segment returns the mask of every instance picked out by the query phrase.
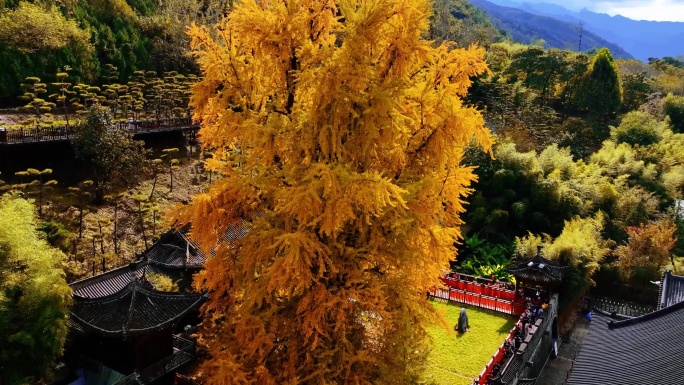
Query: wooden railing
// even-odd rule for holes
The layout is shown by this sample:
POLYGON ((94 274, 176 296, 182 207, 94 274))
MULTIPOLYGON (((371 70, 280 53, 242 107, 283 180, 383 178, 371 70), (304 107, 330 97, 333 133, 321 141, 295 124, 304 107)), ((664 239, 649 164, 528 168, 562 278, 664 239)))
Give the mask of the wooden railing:
MULTIPOLYGON (((71 140, 78 136, 78 130, 73 126, 68 127, 64 126, 56 127, 37 127, 25 129, 9 130, 0 127, 0 144, 37 143, 37 142, 60 141, 71 140)), ((176 117, 174 118, 167 118, 137 121, 128 121, 117 123, 117 128, 133 134, 138 134, 171 131, 197 130, 199 126, 192 123, 190 117, 176 117)))
POLYGON ((608 298, 595 298, 590 298, 590 308, 595 311, 618 318, 625 319, 638 317, 656 310, 655 306, 640 304, 632 302, 608 298))
POLYGON ((114 384, 117 385, 132 385, 149 384, 167 374, 172 373, 181 366, 191 361, 195 358, 195 344, 191 341, 178 336, 174 335, 173 340, 174 353, 171 355, 139 371, 127 376, 114 384))

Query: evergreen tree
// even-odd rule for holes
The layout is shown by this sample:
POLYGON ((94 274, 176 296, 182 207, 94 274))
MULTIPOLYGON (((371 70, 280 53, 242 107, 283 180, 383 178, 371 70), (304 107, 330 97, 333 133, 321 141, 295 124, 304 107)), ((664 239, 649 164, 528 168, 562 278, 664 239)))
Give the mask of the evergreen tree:
POLYGON ((602 48, 597 51, 594 57, 583 82, 582 87, 578 94, 579 102, 579 106, 587 110, 593 115, 600 118, 612 117, 620 108, 622 101, 622 89, 617 67, 610 52, 607 48, 602 48))
POLYGON ((189 205, 179 207, 174 215, 182 222, 192 222, 191 234, 205 250, 213 248, 230 227, 245 222, 250 232, 230 246, 221 243, 196 280, 197 289, 209 292, 202 337, 210 356, 204 365, 211 383, 306 384, 346 384, 417 383, 426 352, 425 329, 435 312, 423 294, 455 254, 454 243, 459 240, 463 200, 474 177, 471 168, 461 166, 464 146, 473 140, 489 152, 491 141, 479 111, 462 103, 473 77, 486 71, 482 49, 459 49, 425 40, 431 7, 427 0, 345 1, 241 1, 215 31, 195 26, 190 29, 192 48, 204 76, 194 88, 192 107, 203 125, 200 134, 204 148, 216 151, 207 166, 223 176, 189 205))
POLYGON ((107 190, 112 187, 132 185, 146 171, 147 165, 146 152, 142 141, 133 140, 132 135, 116 128, 112 121, 111 114, 105 107, 94 107, 89 113, 86 120, 80 125, 78 137, 72 141, 77 157, 87 162, 92 171, 92 179, 94 183, 95 199, 98 203, 102 201, 107 190))

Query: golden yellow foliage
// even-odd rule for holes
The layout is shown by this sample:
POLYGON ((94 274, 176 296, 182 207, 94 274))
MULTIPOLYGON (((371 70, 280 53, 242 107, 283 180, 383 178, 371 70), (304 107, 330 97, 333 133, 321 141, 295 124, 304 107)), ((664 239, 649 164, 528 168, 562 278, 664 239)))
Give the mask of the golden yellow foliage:
POLYGON ((425 353, 425 328, 434 311, 423 295, 455 252, 453 244, 459 240, 463 199, 475 177, 471 168, 460 166, 464 147, 473 140, 489 152, 492 143, 479 112, 461 101, 471 83, 470 78, 486 71, 481 48, 463 49, 423 40, 431 5, 425 0, 263 1, 242 1, 214 31, 193 25, 189 30, 193 49, 204 78, 195 86, 191 104, 201 125, 200 136, 203 147, 214 151, 213 160, 206 165, 223 176, 189 205, 175 210, 175 218, 192 224, 191 235, 206 251, 216 245, 215 254, 196 278, 197 289, 209 291, 202 338, 211 356, 204 366, 212 384, 334 384, 409 383, 417 381, 425 353), (221 235, 244 220, 250 229, 246 236, 230 244, 220 242, 221 235))
POLYGON ((626 280, 639 279, 651 280, 656 279, 660 276, 660 269, 671 261, 671 254, 670 252, 675 245, 677 239, 674 235, 677 229, 675 225, 668 221, 658 223, 654 222, 636 227, 628 227, 626 230, 629 236, 628 243, 617 247, 615 253, 618 257, 617 265, 621 274, 626 280))

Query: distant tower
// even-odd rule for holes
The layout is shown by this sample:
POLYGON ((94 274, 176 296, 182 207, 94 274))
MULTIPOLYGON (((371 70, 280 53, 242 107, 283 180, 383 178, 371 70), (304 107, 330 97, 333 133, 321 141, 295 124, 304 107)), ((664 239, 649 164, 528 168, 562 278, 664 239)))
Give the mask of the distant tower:
POLYGON ((582 39, 584 22, 582 21, 580 21, 579 26, 579 39, 578 52, 582 53, 582 39))

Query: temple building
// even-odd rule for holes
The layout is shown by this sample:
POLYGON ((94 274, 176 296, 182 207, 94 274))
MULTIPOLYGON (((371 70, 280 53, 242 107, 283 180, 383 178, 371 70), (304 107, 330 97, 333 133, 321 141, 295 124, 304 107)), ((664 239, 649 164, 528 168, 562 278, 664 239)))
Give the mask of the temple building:
POLYGON ((681 384, 684 377, 684 367, 682 360, 684 353, 684 302, 680 302, 651 313, 631 319, 616 321, 602 314, 594 315, 586 338, 575 360, 567 385, 629 385, 658 384, 681 384))
POLYGON ((520 286, 533 288, 537 287, 541 288, 547 292, 552 292, 556 290, 561 283, 564 275, 570 267, 566 266, 561 266, 558 262, 546 259, 542 256, 541 247, 539 245, 537 253, 532 259, 522 261, 508 270, 516 279, 516 283, 520 286))
POLYGON ((671 271, 667 270, 663 275, 660 284, 660 290, 659 301, 656 309, 661 309, 684 301, 684 276, 673 275, 671 271))
POLYGON ((674 275, 669 270, 664 273, 660 283, 660 289, 657 310, 638 317, 618 317, 623 319, 619 320, 612 318, 606 313, 597 311, 593 316, 587 336, 576 358, 568 379, 567 385, 654 384, 680 384, 684 375, 684 366, 681 362, 684 352, 684 277, 674 275))
POLYGON ((184 326, 198 323, 198 309, 205 298, 204 294, 192 292, 190 285, 193 274, 200 269, 206 260, 204 254, 187 240, 183 233, 172 231, 165 234, 138 258, 138 262, 70 284, 73 290, 73 304, 70 314, 70 337, 69 352, 79 366, 78 379, 71 384, 152 384, 168 378, 178 368, 194 359, 194 343, 178 333, 184 326), (164 282, 173 284, 170 292, 168 287, 157 287, 164 282))

